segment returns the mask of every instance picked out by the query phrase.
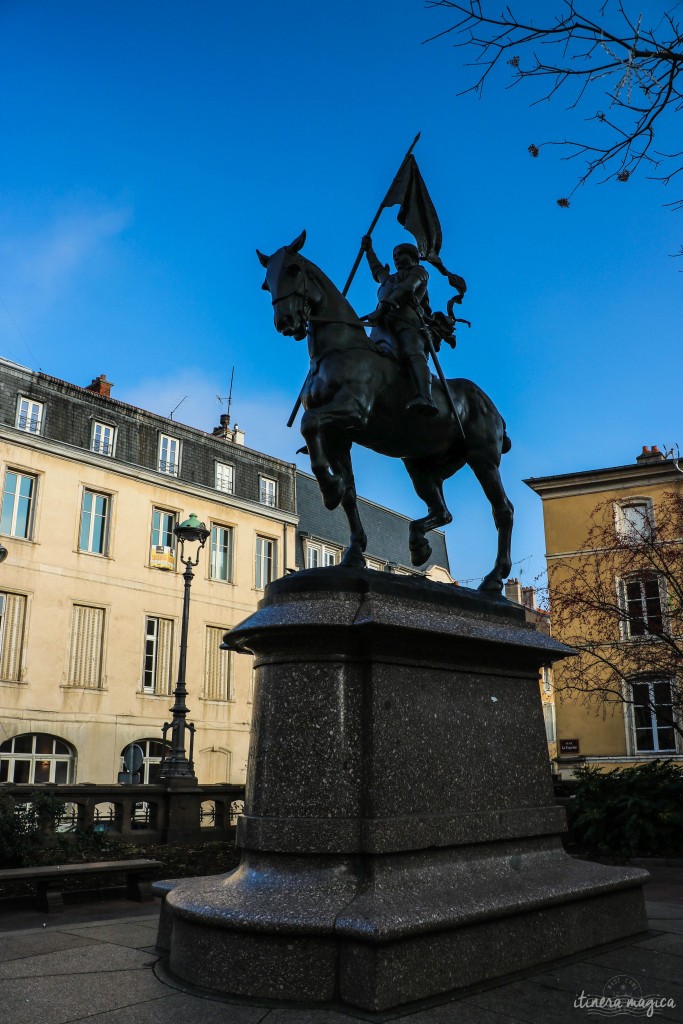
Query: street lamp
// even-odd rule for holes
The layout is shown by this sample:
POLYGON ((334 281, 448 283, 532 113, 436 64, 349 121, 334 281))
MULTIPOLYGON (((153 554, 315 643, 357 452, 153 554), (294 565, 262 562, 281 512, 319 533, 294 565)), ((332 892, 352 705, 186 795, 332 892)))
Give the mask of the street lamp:
POLYGON ((196 782, 193 760, 194 724, 186 721, 188 709, 186 702, 187 693, 186 682, 186 661, 189 615, 190 589, 194 574, 192 570, 199 563, 199 555, 211 531, 192 513, 188 519, 174 528, 174 533, 180 543, 179 557, 185 568, 183 575, 184 585, 183 607, 178 675, 177 685, 174 694, 174 704, 170 709, 173 716, 171 723, 165 723, 163 727, 163 739, 165 744, 168 730, 171 729, 171 755, 163 760, 160 773, 160 780, 177 779, 196 782), (198 543, 194 559, 191 552, 184 558, 186 544, 198 543), (189 759, 185 752, 185 737, 186 731, 190 733, 189 759))

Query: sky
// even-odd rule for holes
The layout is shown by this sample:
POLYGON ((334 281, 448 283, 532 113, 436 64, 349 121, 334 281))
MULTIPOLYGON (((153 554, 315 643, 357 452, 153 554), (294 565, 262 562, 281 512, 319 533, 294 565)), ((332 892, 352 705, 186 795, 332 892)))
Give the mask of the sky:
MULTIPOLYGON (((683 443, 680 415, 680 339, 683 320, 683 260, 672 258, 683 242, 683 217, 662 205, 676 197, 641 175, 624 184, 586 185, 563 210, 555 200, 570 193, 580 167, 549 146, 533 161, 527 146, 580 133, 588 109, 565 113, 565 103, 529 105, 540 95, 534 87, 507 89, 502 76, 480 98, 461 94, 474 78, 452 36, 423 42, 450 25, 448 12, 411 0, 237 4, 221 0, 0 0, 0 356, 83 386, 102 372, 114 383, 113 397, 210 431, 224 411, 234 366, 232 417, 245 431, 247 445, 307 467, 298 431, 285 425, 309 367, 305 345, 276 333, 255 248, 269 254, 307 229, 305 254, 342 287, 364 234, 415 133, 422 131, 415 155, 442 222, 444 263, 468 281, 462 313, 473 325, 459 330, 457 351, 442 350, 445 375, 471 378, 489 394, 505 418, 513 449, 503 458, 502 478, 516 509, 512 574, 531 584, 545 566, 541 502, 522 479, 633 462, 643 445, 683 443)), ((452 575, 474 587, 495 560, 495 531, 488 504, 467 466, 444 487, 454 523, 446 529, 452 575)), ((401 463, 355 447, 354 462, 358 493, 415 518, 425 514, 401 463)), ((375 285, 363 263, 348 295, 359 314, 375 307, 375 285)), ((407 234, 386 210, 373 237, 383 259, 407 234)), ((442 309, 451 291, 432 273, 432 306, 442 309)))

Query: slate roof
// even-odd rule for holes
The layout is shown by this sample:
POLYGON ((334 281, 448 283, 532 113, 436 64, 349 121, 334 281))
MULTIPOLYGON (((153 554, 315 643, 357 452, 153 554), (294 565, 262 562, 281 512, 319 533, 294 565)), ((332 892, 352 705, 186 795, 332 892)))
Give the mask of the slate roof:
MULTIPOLYGON (((340 507, 331 512, 324 508, 317 482, 313 476, 296 470, 296 491, 299 522, 297 541, 297 565, 305 568, 304 534, 315 540, 345 548, 349 540, 349 530, 345 513, 340 507)), ((368 538, 367 557, 390 563, 415 571, 411 563, 408 542, 409 518, 359 496, 358 501, 360 517, 368 538)), ((433 549, 429 561, 419 568, 423 571, 436 564, 450 571, 445 535, 441 530, 430 531, 428 537, 433 549)))

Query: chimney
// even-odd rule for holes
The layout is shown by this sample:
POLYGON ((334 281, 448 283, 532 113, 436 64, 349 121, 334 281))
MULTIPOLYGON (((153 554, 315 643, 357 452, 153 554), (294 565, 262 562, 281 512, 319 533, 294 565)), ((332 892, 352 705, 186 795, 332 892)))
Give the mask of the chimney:
POLYGON ((220 425, 214 428, 212 432, 212 436, 230 441, 236 444, 244 445, 244 433, 236 422, 233 428, 230 425, 230 419, 228 414, 221 414, 220 419, 220 425))
POLYGON ((636 459, 636 463, 642 464, 661 461, 665 461, 665 457, 656 444, 650 448, 644 445, 641 454, 636 459))
POLYGON ((527 609, 534 610, 537 608, 536 601, 536 590, 534 586, 530 585, 528 586, 522 587, 522 602, 527 609))
POLYGON ((90 385, 86 386, 85 390, 87 390, 104 397, 110 397, 111 390, 114 385, 106 379, 106 374, 102 374, 93 379, 90 385))
POLYGON ((505 582, 505 595, 508 600, 515 602, 519 604, 523 604, 522 588, 517 578, 511 578, 505 582))

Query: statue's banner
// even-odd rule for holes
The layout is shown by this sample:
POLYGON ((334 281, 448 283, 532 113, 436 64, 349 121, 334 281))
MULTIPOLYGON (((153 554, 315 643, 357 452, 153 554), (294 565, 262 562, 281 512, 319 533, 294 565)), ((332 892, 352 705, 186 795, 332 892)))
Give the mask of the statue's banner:
POLYGON ((442 232, 438 216, 421 174, 414 156, 410 152, 404 160, 389 189, 382 205, 386 207, 401 205, 396 219, 414 236, 421 256, 428 260, 439 253, 442 245, 442 232))

